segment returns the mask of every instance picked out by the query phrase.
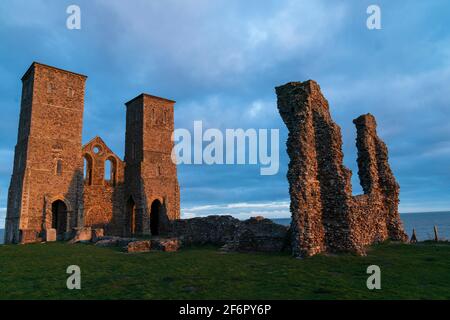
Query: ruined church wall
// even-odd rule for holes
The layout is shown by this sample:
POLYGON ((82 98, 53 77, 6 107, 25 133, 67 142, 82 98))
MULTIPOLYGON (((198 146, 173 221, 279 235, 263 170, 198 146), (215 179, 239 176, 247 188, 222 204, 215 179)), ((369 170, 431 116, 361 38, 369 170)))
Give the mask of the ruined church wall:
POLYGON ((83 198, 84 200, 84 227, 103 228, 106 235, 111 235, 122 236, 124 232, 123 228, 124 222, 124 212, 125 208, 124 203, 124 190, 123 186, 112 187, 110 186, 105 185, 101 186, 85 186, 83 198))
POLYGON ((292 242, 294 256, 309 256, 325 251, 329 252, 350 251, 364 255, 364 246, 389 239, 405 241, 398 210, 399 187, 393 175, 388 162, 387 147, 377 135, 375 118, 370 115, 363 115, 354 121, 357 127, 357 139, 359 175, 365 195, 352 196, 351 171, 343 165, 342 138, 339 126, 332 121, 327 100, 323 97, 318 84, 311 80, 302 83, 292 82, 276 88, 279 112, 289 131, 287 149, 290 160, 288 172, 288 179, 290 187, 292 223, 292 242))
POLYGON ((291 83, 275 89, 278 97, 278 108, 281 116, 288 129, 287 152, 290 158, 287 175, 290 197, 290 209, 292 216, 291 228, 292 238, 292 248, 294 256, 304 256, 313 255, 324 251, 324 229, 322 218, 321 186, 317 176, 318 165, 317 160, 315 135, 309 133, 314 132, 314 124, 312 108, 306 101, 307 93, 304 88, 296 83, 291 83))
POLYGON ((84 192, 83 196, 84 208, 84 226, 94 228, 103 228, 106 235, 115 235, 120 236, 124 234, 125 216, 124 175, 124 164, 106 145, 101 138, 96 137, 83 147, 83 155, 91 162, 86 166, 88 171, 84 180, 84 192), (106 180, 107 172, 106 161, 111 160, 110 175, 109 173, 110 180, 106 180))
POLYGON ((385 227, 380 237, 385 239, 389 238, 393 240, 402 241, 406 241, 407 237, 402 224, 398 210, 400 187, 396 180, 389 163, 388 150, 386 144, 378 137, 376 120, 374 116, 370 114, 366 114, 359 117, 353 121, 357 129, 357 138, 356 143, 358 151, 358 172, 364 192, 367 194, 372 194, 376 195, 377 207, 382 208, 380 215, 385 227))
POLYGON ((384 209, 382 200, 379 195, 374 193, 375 194, 366 194, 354 196, 352 203, 350 219, 350 223, 351 237, 357 252, 365 252, 364 247, 376 243, 382 242, 388 239, 387 229, 384 209))
POLYGON ((329 109, 328 103, 321 93, 320 88, 315 82, 309 82, 305 86, 309 96, 306 103, 310 104, 313 113, 314 123, 314 131, 309 133, 315 136, 316 144, 315 144, 317 160, 318 164, 317 169, 317 178, 320 184, 320 193, 322 204, 322 222, 324 226, 325 234, 324 240, 325 246, 328 251, 340 251, 344 247, 348 248, 354 245, 350 238, 350 230, 349 226, 351 213, 352 201, 351 171, 343 165, 342 139, 340 127, 332 120, 329 109))
POLYGON ((159 220, 163 224, 180 217, 179 194, 176 166, 171 159, 173 143, 171 139, 174 128, 174 101, 145 94, 141 95, 127 104, 127 122, 125 152, 125 162, 121 161, 98 137, 82 148, 82 133, 84 104, 85 76, 38 63, 33 63, 23 77, 21 108, 17 144, 15 150, 14 167, 9 188, 5 238, 5 243, 20 242, 21 232, 28 243, 45 236, 46 229, 53 228, 52 221, 57 224, 58 236, 80 227, 103 227, 108 234, 123 235, 130 229, 130 219, 126 215, 127 200, 133 199, 135 203, 133 218, 134 228, 141 234, 150 234, 151 203, 156 200, 162 203, 159 220), (105 181, 105 161, 109 158, 114 161, 115 167, 113 181, 105 181), (87 182, 84 176, 84 164, 82 159, 87 156, 90 160, 92 169, 87 182), (66 218, 53 221, 53 211, 58 212, 58 217, 66 218), (96 144, 102 149, 98 154, 92 149, 96 144), (57 201, 62 201, 67 209, 60 202, 52 211, 52 205, 57 201))
POLYGON ((278 252, 291 249, 289 228, 285 226, 277 224, 270 220, 262 217, 254 217, 244 221, 228 216, 217 216, 212 216, 175 220, 171 222, 170 235, 179 238, 184 245, 209 245, 222 246, 222 251, 242 251, 246 252, 251 251, 278 252))

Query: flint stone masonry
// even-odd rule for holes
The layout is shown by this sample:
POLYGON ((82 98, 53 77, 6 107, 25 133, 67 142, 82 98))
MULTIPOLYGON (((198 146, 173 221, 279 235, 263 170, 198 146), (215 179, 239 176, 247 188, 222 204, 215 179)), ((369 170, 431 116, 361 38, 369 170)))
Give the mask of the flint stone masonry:
POLYGON ((207 244, 211 245, 222 246, 222 251, 255 251, 276 252, 290 248, 288 233, 288 227, 276 224, 270 220, 261 217, 253 218, 243 221, 237 219, 230 216, 210 216, 198 218, 175 220, 172 223, 171 235, 180 239, 184 245, 203 245, 207 244))
POLYGON ((288 237, 288 227, 277 224, 268 219, 261 217, 256 217, 240 222, 240 223, 232 240, 227 242, 221 249, 224 251, 253 252, 251 251, 260 252, 279 252, 285 249, 290 249, 290 245, 288 237))
POLYGON ((126 250, 129 253, 137 253, 150 252, 151 248, 151 241, 147 240, 145 241, 137 241, 128 243, 126 250))
POLYGON ((152 239, 151 242, 151 249, 153 250, 157 250, 165 252, 173 252, 177 251, 181 247, 181 243, 179 239, 175 238, 162 238, 160 239, 152 239))
POLYGON ((182 241, 184 245, 201 245, 205 244, 216 245, 223 245, 229 241, 233 240, 238 228, 240 224, 239 220, 230 216, 209 216, 207 217, 202 217, 187 219, 174 220, 172 223, 172 229, 170 235, 174 237, 179 237, 182 241))
POLYGON ((38 243, 42 241, 38 234, 35 230, 23 229, 25 230, 21 230, 21 244, 25 244, 38 243))
POLYGON ((73 229, 89 227, 96 229, 104 229, 105 234, 126 237, 145 235, 160 235, 167 231, 170 220, 179 219, 179 190, 176 167, 170 157, 173 144, 171 137, 174 127, 174 101, 146 94, 141 94, 126 104, 125 160, 121 160, 100 137, 96 137, 83 146, 82 139, 85 85, 87 76, 34 62, 22 78, 22 93, 18 137, 15 149, 14 166, 8 196, 5 237, 5 243, 29 243, 45 239, 47 230, 55 228, 58 240, 68 240, 75 235, 73 229))
POLYGON ((359 175, 365 195, 352 196, 351 171, 343 165, 342 138, 339 126, 334 123, 331 117, 327 100, 323 96, 317 83, 310 80, 305 82, 292 82, 276 88, 278 99, 278 110, 289 131, 287 150, 290 160, 287 176, 291 201, 290 208, 292 216, 291 230, 293 255, 299 257, 311 256, 323 252, 351 251, 361 255, 365 254, 365 246, 389 239, 403 241, 407 241, 398 212, 399 194, 399 187, 393 175, 388 162, 388 155, 386 146, 377 135, 375 118, 370 113, 353 120, 357 127, 357 140, 359 175))

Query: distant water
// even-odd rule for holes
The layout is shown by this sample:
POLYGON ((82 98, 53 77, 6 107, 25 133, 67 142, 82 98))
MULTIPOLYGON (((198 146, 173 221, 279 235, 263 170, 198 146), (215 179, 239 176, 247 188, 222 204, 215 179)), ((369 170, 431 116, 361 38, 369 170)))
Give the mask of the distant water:
POLYGON ((0 244, 3 244, 4 240, 4 230, 2 229, 0 229, 0 244))
MULTIPOLYGON (((450 240, 450 212, 432 212, 428 213, 411 213, 401 214, 401 218, 403 222, 405 230, 409 237, 411 237, 412 231, 415 227, 417 237, 419 241, 434 239, 434 234, 433 227, 436 225, 438 228, 438 233, 440 238, 443 239, 450 240)), ((276 223, 284 225, 289 225, 291 220, 290 218, 284 218, 282 219, 271 219, 276 223)))

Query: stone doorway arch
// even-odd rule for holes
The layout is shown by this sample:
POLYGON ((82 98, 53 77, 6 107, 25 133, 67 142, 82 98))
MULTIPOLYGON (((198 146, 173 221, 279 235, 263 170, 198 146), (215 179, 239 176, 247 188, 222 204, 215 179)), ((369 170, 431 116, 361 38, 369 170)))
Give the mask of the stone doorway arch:
POLYGON ((160 219, 161 217, 162 203, 157 199, 152 202, 150 216, 150 228, 151 234, 152 236, 156 236, 160 235, 160 219))
POLYGON ((52 215, 51 224, 52 228, 56 230, 57 235, 64 235, 64 234, 67 230, 67 224, 68 210, 67 206, 64 201, 60 200, 55 200, 57 201, 52 202, 51 211, 52 211, 52 215))

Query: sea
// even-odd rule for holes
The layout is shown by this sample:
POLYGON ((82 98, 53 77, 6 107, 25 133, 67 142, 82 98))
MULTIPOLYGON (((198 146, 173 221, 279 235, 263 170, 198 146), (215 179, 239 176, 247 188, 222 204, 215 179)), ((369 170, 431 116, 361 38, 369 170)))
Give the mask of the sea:
MULTIPOLYGON (((404 224, 404 228, 410 238, 414 228, 416 230, 416 234, 419 241, 430 240, 434 238, 434 226, 437 226, 439 238, 445 240, 450 240, 450 212, 427 212, 423 213, 407 213, 401 214, 401 218, 404 224)), ((280 218, 278 219, 271 219, 276 223, 284 225, 289 225, 291 220, 290 218, 280 218)), ((0 228, 0 244, 2 244, 4 239, 4 230, 0 228)))
MULTIPOLYGON (((434 226, 437 226, 439 238, 443 240, 450 240, 450 212, 425 212, 423 213, 407 213, 401 214, 401 218, 403 222, 405 231, 410 238, 413 230, 415 228, 418 241, 430 240, 434 239, 434 226)), ((284 225, 289 225, 292 219, 288 218, 284 218, 282 219, 271 219, 276 223, 284 225)))

